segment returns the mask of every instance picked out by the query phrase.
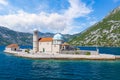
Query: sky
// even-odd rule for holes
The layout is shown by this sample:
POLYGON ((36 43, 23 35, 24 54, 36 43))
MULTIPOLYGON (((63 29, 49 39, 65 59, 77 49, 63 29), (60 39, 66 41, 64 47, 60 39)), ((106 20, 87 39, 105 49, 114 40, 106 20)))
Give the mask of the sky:
POLYGON ((79 33, 83 31, 101 20, 107 15, 115 8, 119 6, 120 6, 120 0, 0 0, 0 26, 3 26, 11 29, 17 31, 23 32, 27 32, 32 33, 34 29, 37 29, 41 32, 50 32, 55 33, 70 34, 74 34, 79 33))

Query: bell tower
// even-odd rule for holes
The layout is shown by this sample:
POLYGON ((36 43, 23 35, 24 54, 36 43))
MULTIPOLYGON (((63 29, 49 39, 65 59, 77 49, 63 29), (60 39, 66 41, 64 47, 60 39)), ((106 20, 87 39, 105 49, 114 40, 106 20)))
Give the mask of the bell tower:
POLYGON ((33 34, 33 49, 34 53, 38 52, 38 48, 39 50, 38 45, 38 30, 36 29, 34 29, 33 34))

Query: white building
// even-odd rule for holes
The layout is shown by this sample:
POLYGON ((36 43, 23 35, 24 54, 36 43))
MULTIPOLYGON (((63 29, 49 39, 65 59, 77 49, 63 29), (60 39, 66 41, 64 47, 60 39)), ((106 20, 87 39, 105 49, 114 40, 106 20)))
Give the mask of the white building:
POLYGON ((8 51, 18 51, 19 49, 19 48, 18 44, 11 44, 7 46, 6 49, 8 51))
MULTIPOLYGON (((55 34, 53 38, 51 37, 42 38, 38 38, 38 31, 36 30, 34 30, 33 39, 33 49, 34 53, 38 52, 45 53, 53 53, 51 54, 56 53, 60 53, 62 49, 63 45, 62 45, 64 41, 63 42, 63 38, 62 35, 58 33, 56 35, 55 34)), ((65 48, 65 45, 64 46, 65 48)))

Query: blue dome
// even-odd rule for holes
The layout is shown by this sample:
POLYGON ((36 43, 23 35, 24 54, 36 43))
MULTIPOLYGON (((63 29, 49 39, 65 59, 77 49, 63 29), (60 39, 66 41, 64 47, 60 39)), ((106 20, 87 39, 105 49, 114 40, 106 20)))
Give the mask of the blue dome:
POLYGON ((57 33, 58 34, 54 35, 53 40, 63 40, 63 36, 61 34, 57 33))

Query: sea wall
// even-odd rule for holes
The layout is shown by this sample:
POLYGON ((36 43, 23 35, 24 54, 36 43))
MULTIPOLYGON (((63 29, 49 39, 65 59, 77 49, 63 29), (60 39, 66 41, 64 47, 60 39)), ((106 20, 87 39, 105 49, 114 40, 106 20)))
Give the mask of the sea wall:
MULTIPOLYGON (((35 54, 31 53, 18 52, 14 51, 4 51, 7 53, 12 54, 19 57, 29 58, 34 59, 57 59, 66 60, 64 59, 69 60, 116 60, 116 56, 114 55, 106 54, 92 55, 84 55, 80 54, 82 55, 76 54, 54 54, 40 53, 33 53, 35 54)), ((118 57, 117 58, 118 60, 118 57)))
POLYGON ((87 54, 92 55, 96 55, 100 54, 96 51, 92 51, 84 50, 75 50, 73 51, 61 51, 61 54, 74 54, 85 55, 89 55, 87 54))

